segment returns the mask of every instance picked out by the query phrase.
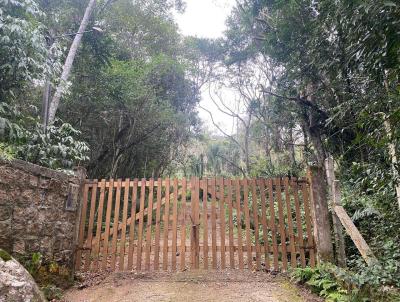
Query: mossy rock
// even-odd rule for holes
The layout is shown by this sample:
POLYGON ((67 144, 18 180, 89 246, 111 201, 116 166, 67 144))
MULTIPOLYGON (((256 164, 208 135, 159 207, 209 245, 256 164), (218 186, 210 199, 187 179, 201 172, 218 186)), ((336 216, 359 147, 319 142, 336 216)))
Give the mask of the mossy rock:
POLYGON ((8 253, 2 249, 0 249, 0 258, 4 261, 6 262, 12 259, 12 258, 9 253, 8 253))

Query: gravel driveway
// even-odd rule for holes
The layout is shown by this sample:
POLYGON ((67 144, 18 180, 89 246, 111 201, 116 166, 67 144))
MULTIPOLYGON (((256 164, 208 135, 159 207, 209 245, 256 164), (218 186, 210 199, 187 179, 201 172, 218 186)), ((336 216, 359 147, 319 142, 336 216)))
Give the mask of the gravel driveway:
POLYGON ((63 301, 67 302, 107 302, 142 301, 150 302, 157 301, 184 302, 216 301, 220 302, 231 301, 254 301, 277 302, 286 302, 323 301, 308 292, 293 285, 284 276, 275 276, 262 272, 253 272, 245 270, 207 271, 200 270, 172 273, 159 272, 143 273, 114 273, 91 275, 85 276, 85 281, 76 287, 66 292, 63 301))

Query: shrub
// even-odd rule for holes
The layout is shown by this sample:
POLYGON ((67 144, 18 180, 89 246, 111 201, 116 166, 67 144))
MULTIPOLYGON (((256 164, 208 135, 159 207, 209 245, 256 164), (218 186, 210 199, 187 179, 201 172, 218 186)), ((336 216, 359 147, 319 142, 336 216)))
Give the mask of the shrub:
POLYGON ((0 103, 0 158, 6 159, 19 158, 37 164, 54 169, 70 169, 75 165, 81 164, 89 159, 87 155, 89 151, 88 143, 78 140, 81 132, 77 130, 69 123, 64 123, 61 119, 56 119, 55 123, 49 126, 45 130, 37 118, 31 118, 22 114, 16 106, 12 106, 5 103, 0 103))
POLYGON ((369 267, 362 273, 355 273, 348 270, 342 269, 330 264, 324 264, 313 268, 306 267, 293 270, 291 274, 293 280, 298 283, 307 285, 315 293, 323 297, 329 302, 361 302, 378 301, 383 302, 400 301, 400 293, 394 286, 388 287, 383 283, 377 281, 381 278, 378 277, 384 267, 381 267, 382 264, 377 264, 379 269, 374 266, 369 267), (372 275, 369 277, 365 276, 372 275))

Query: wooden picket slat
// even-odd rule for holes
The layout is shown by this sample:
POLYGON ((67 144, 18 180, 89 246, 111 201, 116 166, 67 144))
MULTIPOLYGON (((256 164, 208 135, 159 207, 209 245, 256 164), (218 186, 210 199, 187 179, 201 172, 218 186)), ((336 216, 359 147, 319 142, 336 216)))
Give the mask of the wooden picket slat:
POLYGON ((273 256, 274 270, 278 271, 279 269, 278 256, 278 248, 276 234, 275 214, 274 203, 274 198, 273 183, 272 179, 269 179, 268 182, 269 203, 270 219, 270 225, 272 241, 273 251, 273 256))
POLYGON ((287 269, 287 260, 286 239, 286 232, 284 215, 283 211, 282 192, 281 179, 277 178, 275 181, 278 207, 279 225, 281 244, 281 255, 283 269, 286 271, 287 269))
POLYGON ((289 186, 289 181, 288 177, 285 177, 284 180, 285 199, 286 203, 286 207, 288 222, 289 242, 290 251, 291 259, 291 267, 294 268, 297 266, 296 251, 295 244, 295 240, 293 228, 293 223, 292 210, 290 197, 289 186))
POLYGON ((157 270, 159 269, 159 262, 160 242, 160 230, 161 210, 162 189, 162 179, 158 177, 157 197, 156 221, 155 232, 155 242, 154 263, 154 269, 157 270))
POLYGON ((141 270, 142 258, 142 253, 143 245, 142 247, 143 235, 144 214, 145 199, 146 181, 147 180, 143 179, 142 178, 141 185, 140 204, 139 213, 140 211, 139 224, 138 230, 137 257, 137 261, 136 268, 139 272, 141 270))
POLYGON ((181 222, 181 229, 180 231, 181 235, 181 239, 180 260, 180 268, 182 271, 186 269, 185 263, 186 251, 186 199, 187 183, 185 178, 183 178, 182 181, 182 188, 181 201, 182 205, 181 212, 182 221, 181 222))
MULTIPOLYGON (((145 268, 146 270, 150 270, 150 252, 152 241, 152 216, 154 215, 148 215, 147 218, 146 242, 145 255, 145 268)), ((152 213, 153 209, 154 179, 150 179, 149 187, 148 204, 148 209, 149 213, 152 213)))
POLYGON ((194 210, 194 244, 195 248, 194 253, 194 257, 195 268, 198 269, 199 267, 199 257, 200 243, 199 239, 200 235, 199 206, 199 201, 200 183, 199 178, 195 177, 195 184, 194 182, 195 187, 194 210))
POLYGON ((314 249, 310 247, 312 247, 314 243, 313 241, 311 225, 311 217, 310 213, 309 196, 308 191, 303 182, 301 185, 302 194, 303 196, 303 200, 305 215, 306 224, 307 236, 307 247, 309 250, 310 257, 309 255, 310 262, 310 266, 313 267, 315 266, 315 256, 314 249))
POLYGON ((247 179, 244 179, 243 182, 244 202, 243 212, 244 211, 245 222, 246 230, 245 228, 246 235, 247 261, 249 270, 250 269, 252 269, 253 260, 252 259, 251 240, 250 227, 251 229, 250 222, 250 218, 249 207, 248 202, 249 204, 248 195, 248 183, 247 179))
POLYGON ((163 248, 163 265, 162 263, 163 270, 167 270, 168 268, 168 243, 169 223, 169 215, 170 209, 169 211, 170 201, 170 181, 167 177, 165 184, 165 200, 166 200, 165 204, 164 213, 164 222, 163 229, 164 227, 163 248))
POLYGON ((225 242, 225 234, 226 230, 225 223, 225 215, 224 194, 225 196, 224 189, 224 179, 220 177, 219 182, 219 189, 220 195, 219 199, 220 203, 219 202, 220 214, 220 235, 221 255, 221 269, 225 269, 226 267, 225 242))
MULTIPOLYGON (((130 270, 132 269, 133 263, 134 244, 135 222, 137 220, 133 220, 130 226, 129 242, 128 261, 128 265, 127 269, 130 270)), ((138 185, 138 179, 135 179, 134 182, 132 189, 132 198, 131 213, 131 217, 135 217, 136 215, 136 209, 138 185)))
POLYGON ((191 241, 190 245, 191 249, 191 268, 199 268, 199 179, 196 177, 192 177, 191 182, 191 221, 192 225, 191 230, 191 241))
POLYGON ((102 264, 101 266, 103 270, 106 269, 107 265, 109 246, 109 235, 110 229, 111 215, 113 203, 112 204, 113 198, 113 188, 114 188, 113 184, 113 180, 111 178, 110 183, 112 184, 109 188, 108 193, 108 197, 106 215, 105 228, 104 232, 105 236, 103 238, 103 243, 102 260, 102 264))
POLYGON ((111 269, 114 270, 115 268, 116 261, 117 247, 117 235, 119 220, 120 203, 121 191, 121 179, 118 179, 117 184, 114 215, 113 230, 112 246, 111 253, 112 253, 111 258, 111 269))
POLYGON ((177 249, 177 229, 178 203, 178 179, 174 178, 173 189, 174 195, 173 200, 173 204, 172 225, 172 252, 171 256, 172 270, 175 271, 176 269, 177 249))
POLYGON ((125 250, 126 232, 126 224, 128 211, 128 207, 129 189, 130 191, 129 183, 129 179, 126 179, 124 185, 124 194, 123 211, 123 215, 121 223, 122 225, 121 231, 120 252, 119 266, 119 270, 122 271, 124 270, 125 250))
MULTIPOLYGON (((235 268, 234 247, 234 236, 233 232, 234 228, 233 221, 232 198, 232 187, 231 180, 227 178, 226 182, 227 188, 227 199, 228 209, 229 229, 229 250, 230 268, 235 268)), ((207 225, 205 221, 204 226, 207 225)))
POLYGON ((271 269, 270 268, 269 250, 268 231, 268 227, 266 215, 266 199, 265 188, 265 184, 263 179, 262 179, 258 181, 261 198, 261 209, 262 213, 261 220, 263 232, 264 249, 265 257, 265 265, 267 270, 271 269))
POLYGON ((203 260, 204 268, 208 270, 208 184, 207 180, 203 180, 202 182, 203 192, 203 248, 203 260))
POLYGON ((297 179, 293 178, 292 177, 291 187, 292 187, 295 205, 296 218, 297 232, 297 243, 300 251, 300 255, 301 265, 303 268, 306 266, 306 262, 304 250, 303 231, 302 226, 302 222, 300 206, 298 192, 297 179))
POLYGON ((252 209, 253 213, 254 233, 256 249, 256 269, 259 270, 261 269, 260 247, 259 236, 259 229, 258 208, 258 203, 257 192, 256 181, 254 178, 251 180, 252 198, 252 209))
POLYGON ((242 229, 242 221, 241 204, 240 199, 241 201, 241 189, 240 180, 236 179, 235 187, 236 189, 236 206, 237 222, 238 228, 237 226, 238 246, 239 269, 244 269, 243 250, 242 229))
POLYGON ((215 178, 213 178, 211 184, 211 215, 212 239, 212 267, 213 269, 217 269, 217 244, 216 231, 217 233, 216 226, 216 182, 215 178))
POLYGON ((105 179, 103 179, 100 183, 100 195, 99 204, 97 212, 97 216, 96 237, 96 242, 94 246, 93 265, 93 270, 97 270, 98 268, 98 261, 100 249, 100 236, 97 234, 101 234, 102 222, 103 209, 104 205, 105 184, 105 179))
POLYGON ((78 270, 80 269, 82 260, 82 252, 84 240, 84 236, 86 221, 87 211, 88 193, 89 189, 88 185, 84 184, 81 214, 79 229, 78 242, 78 247, 76 255, 76 258, 75 269, 78 270))

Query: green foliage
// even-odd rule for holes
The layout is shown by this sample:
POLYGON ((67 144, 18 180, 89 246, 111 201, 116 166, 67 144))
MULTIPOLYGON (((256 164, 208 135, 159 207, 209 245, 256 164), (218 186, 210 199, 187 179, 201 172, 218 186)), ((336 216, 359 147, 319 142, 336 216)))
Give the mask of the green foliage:
POLYGON ((378 254, 379 262, 371 266, 366 266, 364 261, 360 257, 348 262, 349 264, 357 273, 354 277, 354 281, 359 287, 368 286, 378 287, 383 286, 395 287, 400 288, 400 253, 399 244, 392 241, 387 241, 380 245, 380 253, 378 254))
POLYGON ((14 147, 4 143, 0 142, 0 159, 6 160, 9 161, 15 158, 15 152, 14 147))
POLYGON ((0 139, 6 141, 12 142, 13 141, 18 141, 22 139, 25 135, 24 120, 23 116, 20 111, 15 105, 11 105, 5 102, 0 102, 0 139))
POLYGON ((71 43, 72 34, 76 32, 86 4, 82 1, 2 0, 0 12, 0 137, 2 158, 20 158, 55 169, 68 169, 73 165, 87 163, 91 159, 88 165, 88 173, 97 177, 115 175, 122 177, 154 173, 160 175, 167 167, 178 151, 167 147, 172 143, 179 146, 187 142, 199 123, 194 106, 198 100, 198 89, 193 81, 193 71, 190 67, 194 59, 183 53, 183 42, 172 17, 172 11, 185 9, 182 1, 159 0, 145 1, 99 1, 89 25, 102 28, 104 33, 88 32, 84 34, 68 85, 70 94, 64 96, 58 113, 61 119, 44 131, 38 122, 36 108, 41 105, 44 80, 52 82, 51 95, 60 72, 60 59, 64 58, 71 43))
POLYGON ((24 266, 33 277, 34 278, 36 278, 42 265, 42 254, 38 252, 36 252, 32 254, 31 257, 24 261, 24 266))
POLYGON ((16 106, 12 106, 5 103, 0 103, 0 120, 3 126, 2 134, 0 137, 0 153, 3 158, 8 159, 17 158, 54 169, 70 169, 75 165, 81 164, 89 159, 87 156, 89 149, 87 144, 77 139, 81 132, 77 130, 69 124, 57 119, 54 124, 49 126, 44 130, 42 125, 35 119, 19 111, 16 106))
POLYGON ((367 272, 363 272, 358 274, 339 268, 330 264, 323 264, 313 269, 309 267, 294 269, 291 273, 292 280, 300 284, 304 284, 312 289, 312 291, 318 294, 327 301, 334 302, 357 302, 380 301, 384 302, 389 301, 396 301, 400 296, 399 292, 391 288, 385 287, 383 283, 376 282, 371 279, 366 278, 366 274, 374 274, 375 278, 382 272, 375 267, 370 267, 367 272))
MULTIPOLYGON (((340 288, 346 288, 350 300, 353 295, 352 288, 347 288, 347 282, 356 288, 358 298, 379 297, 380 301, 386 301, 382 292, 388 287, 398 287, 398 274, 400 242, 399 206, 396 200, 395 186, 399 184, 399 166, 393 153, 399 154, 400 93, 399 86, 400 56, 399 23, 400 5, 395 1, 376 0, 354 1, 315 1, 309 0, 267 1, 239 0, 228 21, 225 54, 230 64, 240 68, 257 63, 260 72, 272 70, 268 80, 261 83, 265 93, 258 103, 250 106, 260 118, 260 124, 253 127, 255 134, 266 132, 265 138, 260 139, 267 147, 276 138, 281 139, 284 128, 302 129, 302 141, 304 145, 301 154, 306 160, 322 165, 327 153, 332 154, 336 160, 344 205, 360 231, 379 259, 379 263, 370 268, 365 266, 350 238, 346 238, 346 251, 351 271, 346 271, 337 279, 338 272, 320 268, 311 272, 302 272, 307 276, 307 281, 326 297, 334 293, 333 300, 340 300, 340 288), (268 130, 280 129, 268 137, 268 130)), ((255 174, 261 174, 272 170, 267 152, 257 162, 255 174)), ((291 149, 275 144, 280 155, 291 149)), ((287 169, 287 165, 281 164, 275 170, 287 169)))
MULTIPOLYGON (((398 207, 393 201, 393 193, 385 191, 376 192, 370 191, 366 194, 365 188, 358 183, 354 182, 344 182, 342 189, 342 199, 348 213, 352 216, 353 220, 365 239, 372 248, 376 256, 382 259, 383 263, 390 259, 390 254, 396 250, 400 250, 400 235, 398 231, 400 227, 400 222, 398 218, 398 207), (393 244, 393 248, 388 248, 393 244)), ((355 254, 358 258, 358 251, 348 237, 346 244, 346 254, 350 256, 355 254)), ((395 253, 393 253, 393 259, 396 259, 395 253)))
POLYGON ((48 52, 45 39, 43 32, 43 25, 38 21, 42 14, 36 2, 32 0, 0 0, 0 46, 0 100, 10 99, 21 93, 19 89, 23 88, 26 83, 40 79, 47 69, 47 56, 48 52))
POLYGON ((41 124, 37 124, 34 130, 28 133, 24 140, 23 144, 17 147, 17 154, 19 158, 44 166, 54 169, 70 169, 75 165, 81 164, 88 160, 88 155, 89 148, 86 143, 76 139, 81 133, 81 132, 73 128, 70 124, 61 122, 60 120, 57 120, 54 125, 47 127, 46 131, 43 130, 43 126, 41 124))
POLYGON ((303 269, 300 268, 296 269, 292 272, 292 280, 298 283, 308 285, 313 291, 326 299, 326 301, 333 302, 342 302, 349 301, 349 296, 346 290, 342 289, 340 285, 330 273, 322 268, 318 267, 314 269, 307 267, 303 269))
POLYGON ((20 259, 20 262, 27 270, 32 276, 43 292, 45 296, 49 301, 53 301, 53 299, 61 299, 62 295, 62 289, 65 289, 71 286, 73 282, 73 278, 71 278, 70 269, 64 266, 59 266, 57 263, 44 258, 41 253, 37 252, 29 256, 25 256, 20 259))
POLYGON ((41 289, 45 296, 47 300, 51 301, 55 300, 59 300, 62 298, 63 292, 59 287, 58 287, 54 285, 51 284, 41 287, 41 289))

